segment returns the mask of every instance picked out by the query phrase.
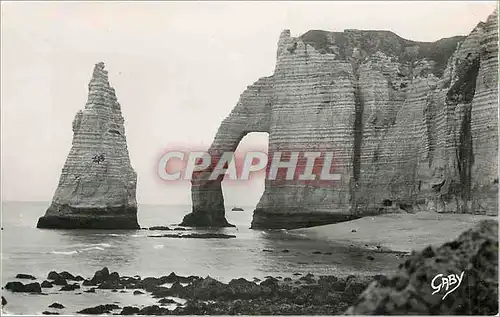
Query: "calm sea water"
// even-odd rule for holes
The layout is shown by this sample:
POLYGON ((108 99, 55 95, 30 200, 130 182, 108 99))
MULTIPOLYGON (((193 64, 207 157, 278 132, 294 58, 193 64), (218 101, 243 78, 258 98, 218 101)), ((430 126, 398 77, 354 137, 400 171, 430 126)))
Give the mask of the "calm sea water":
MULTIPOLYGON (((69 272, 91 278, 95 271, 105 266, 124 275, 157 276, 167 275, 171 272, 181 275, 210 276, 225 282, 235 278, 243 277, 251 280, 255 277, 262 278, 268 275, 279 276, 292 276, 294 272, 333 275, 386 273, 397 261, 393 254, 378 255, 374 261, 365 260, 368 252, 309 238, 285 231, 262 231, 249 229, 253 207, 244 207, 244 212, 234 212, 228 209, 226 213, 229 221, 238 227, 215 231, 237 235, 232 239, 180 239, 147 237, 152 234, 167 233, 163 231, 136 230, 126 231, 68 230, 49 230, 36 228, 37 219, 44 214, 49 203, 2 202, 2 287, 9 281, 14 281, 17 273, 33 274, 41 283, 50 270, 69 272), (314 251, 331 252, 333 255, 313 254, 314 251), (264 249, 274 251, 264 253, 264 249)), ((19 294, 2 291, 8 302, 6 309, 9 313, 22 314, 39 314, 56 300, 68 307, 60 313, 72 314, 81 309, 100 304, 118 302, 124 305, 151 305, 157 301, 146 295, 134 296, 130 293, 123 294, 106 291, 92 293, 59 292, 57 288, 44 289, 50 296, 19 294)), ((166 206, 140 205, 138 214, 141 227, 177 224, 190 210, 190 206, 166 206)))

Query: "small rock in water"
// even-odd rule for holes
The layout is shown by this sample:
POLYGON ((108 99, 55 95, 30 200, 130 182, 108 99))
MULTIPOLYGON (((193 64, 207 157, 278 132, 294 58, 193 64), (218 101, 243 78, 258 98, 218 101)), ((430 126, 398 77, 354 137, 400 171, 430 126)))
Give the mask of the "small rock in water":
POLYGON ((323 254, 328 255, 332 255, 332 252, 326 252, 323 254))
POLYGON ((66 307, 65 306, 59 303, 56 302, 48 306, 50 308, 62 309, 66 307))
POLYGON ((122 290, 118 293, 128 293, 124 290, 122 290))
POLYGON ((266 252, 274 252, 272 250, 264 249, 261 251, 266 252))
POLYGON ((282 250, 283 253, 286 253, 291 252, 287 249, 282 250))
POLYGON ((295 276, 303 275, 301 273, 293 273, 294 277, 295 276))
POLYGON ((54 280, 59 279, 60 277, 59 273, 55 272, 56 271, 51 271, 50 273, 49 271, 49 275, 48 273, 47 279, 54 280))
POLYGON ((44 311, 41 313, 44 315, 58 315, 60 314, 56 312, 44 311))
POLYGON ((83 281, 82 285, 85 286, 97 286, 97 283, 95 282, 91 282, 93 281, 87 279, 83 281))
POLYGON ((52 283, 46 280, 45 280, 41 283, 41 287, 44 288, 51 288, 53 287, 52 283))
POLYGON ((65 279, 58 275, 57 278, 53 279, 53 280, 52 284, 55 285, 60 285, 58 286, 66 285, 68 284, 66 280, 67 279, 65 279))
POLYGON ((119 273, 115 272, 112 272, 107 279, 107 281, 119 281, 120 279, 119 273))
POLYGON ((311 253, 315 254, 322 254, 322 252, 320 251, 315 251, 311 253))
POLYGON ((367 258, 369 260, 374 260, 374 257, 372 255, 368 255, 367 258))
POLYGON ((76 283, 72 284, 69 284, 64 286, 59 290, 62 291, 73 291, 77 289, 80 289, 80 285, 76 283))
POLYGON ((59 276, 67 280, 75 280, 75 276, 70 273, 66 271, 62 271, 64 272, 59 273, 59 276))
POLYGON ((178 303, 174 300, 169 298, 163 298, 158 301, 158 302, 162 304, 176 304, 178 303))
POLYGON ((111 311, 112 310, 121 308, 118 305, 114 304, 106 304, 104 305, 99 305, 94 307, 88 308, 86 308, 77 312, 77 313, 82 314, 109 314, 111 311))
POLYGON ((23 283, 19 282, 8 282, 5 287, 5 289, 6 289, 13 292, 20 292, 37 293, 41 293, 41 287, 39 283, 32 283, 24 285, 23 283))
POLYGON ((144 294, 144 293, 138 290, 136 290, 132 293, 135 295, 139 295, 144 294))
POLYGON ((37 279, 33 276, 28 274, 24 274, 20 273, 22 274, 18 274, 17 273, 16 278, 21 279, 26 279, 35 280, 37 279))
POLYGON ((104 267, 104 268, 98 271, 96 271, 92 279, 91 280, 92 283, 101 283, 107 280, 110 274, 109 269, 106 267, 104 267))
POLYGON ((116 289, 112 289, 111 293, 112 292, 115 293, 119 291, 116 289))
POLYGON ((147 306, 141 309, 139 313, 137 314, 142 315, 165 315, 170 311, 166 308, 162 308, 157 305, 150 305, 152 306, 147 306))
POLYGON ((356 229, 352 229, 351 232, 357 232, 357 230, 356 229))
POLYGON ((120 315, 134 315, 138 313, 139 313, 140 309, 136 307, 129 306, 125 306, 120 313, 120 315))

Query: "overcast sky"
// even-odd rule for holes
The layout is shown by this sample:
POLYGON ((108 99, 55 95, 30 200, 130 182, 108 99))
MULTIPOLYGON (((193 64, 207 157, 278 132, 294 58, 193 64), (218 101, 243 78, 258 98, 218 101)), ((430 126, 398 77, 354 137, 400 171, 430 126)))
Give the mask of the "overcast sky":
MULTIPOLYGON (((183 2, 44 2, 2 3, 1 30, 1 143, 2 200, 23 200, 50 201, 57 185, 60 173, 71 145, 72 135, 72 121, 76 112, 84 107, 87 97, 87 86, 95 62, 104 61, 109 72, 111 85, 115 87, 126 122, 125 127, 132 164, 138 174, 138 203, 190 204, 189 182, 166 184, 160 181, 155 173, 158 158, 164 149, 177 145, 208 148, 221 120, 228 115, 243 90, 259 78, 272 74, 275 64, 277 40, 282 29, 290 29, 293 37, 312 29, 339 31, 350 28, 391 30, 404 38, 421 41, 432 41, 456 35, 467 35, 479 21, 484 21, 495 8, 495 2, 370 2, 183 2)), ((224 188, 227 203, 233 205, 251 205, 256 203, 263 189, 263 183, 262 179, 224 188)), ((252 134, 246 137, 243 144, 250 148, 266 142, 268 136, 252 134)))

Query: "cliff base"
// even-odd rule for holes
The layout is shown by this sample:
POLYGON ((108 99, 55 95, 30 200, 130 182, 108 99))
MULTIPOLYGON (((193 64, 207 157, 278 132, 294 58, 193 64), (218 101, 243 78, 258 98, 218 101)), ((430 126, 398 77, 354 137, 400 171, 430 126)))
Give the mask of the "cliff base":
POLYGON ((46 215, 39 218, 36 228, 55 229, 140 229, 137 219, 137 208, 128 206, 124 207, 84 208, 73 207, 66 205, 60 206, 53 203, 49 208, 46 215))

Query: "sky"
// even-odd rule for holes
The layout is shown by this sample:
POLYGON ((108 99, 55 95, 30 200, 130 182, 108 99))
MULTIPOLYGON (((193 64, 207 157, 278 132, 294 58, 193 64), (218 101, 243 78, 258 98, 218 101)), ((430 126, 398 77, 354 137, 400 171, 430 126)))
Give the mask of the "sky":
MULTIPOLYGON (((191 204, 189 181, 163 183, 155 172, 159 157, 165 149, 177 146, 208 148, 220 123, 231 111, 244 89, 260 78, 271 75, 274 70, 278 37, 283 29, 290 29, 293 37, 312 29, 339 31, 346 29, 367 29, 390 30, 405 38, 418 41, 432 41, 456 35, 466 35, 481 21, 485 21, 496 5, 495 1, 365 2, 156 2, 1 2, 1 201, 50 201, 57 186, 60 173, 71 147, 73 119, 78 110, 83 109, 87 99, 87 86, 95 63, 104 61, 109 72, 110 83, 116 90, 125 120, 125 128, 132 165, 138 174, 137 197, 139 204, 191 204)), ((257 178, 251 181, 222 186, 227 205, 251 206, 256 204, 263 190, 263 178, 257 178)), ((267 134, 254 132, 243 139, 240 149, 252 149, 267 144, 267 134)))

